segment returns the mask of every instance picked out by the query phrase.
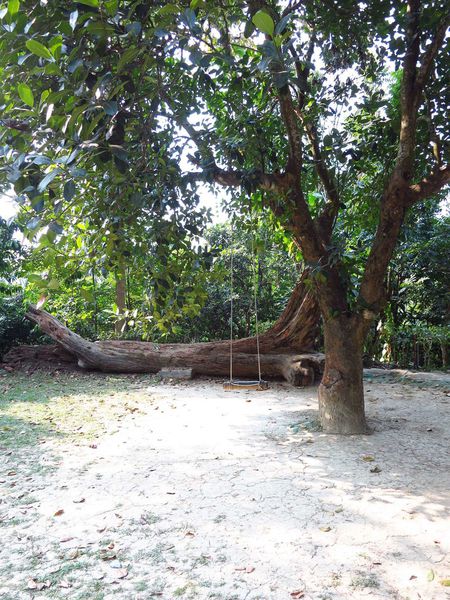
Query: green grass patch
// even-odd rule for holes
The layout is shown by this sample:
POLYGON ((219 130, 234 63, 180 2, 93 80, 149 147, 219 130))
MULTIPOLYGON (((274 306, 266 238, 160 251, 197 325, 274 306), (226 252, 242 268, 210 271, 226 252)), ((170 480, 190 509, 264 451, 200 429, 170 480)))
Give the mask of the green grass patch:
POLYGON ((63 439, 71 441, 90 441, 107 432, 110 426, 130 414, 139 412, 151 404, 151 394, 146 388, 155 382, 150 376, 109 376, 98 374, 82 374, 66 373, 55 376, 37 372, 31 376, 19 372, 0 378, 0 447, 17 449, 42 443, 49 439, 63 439))

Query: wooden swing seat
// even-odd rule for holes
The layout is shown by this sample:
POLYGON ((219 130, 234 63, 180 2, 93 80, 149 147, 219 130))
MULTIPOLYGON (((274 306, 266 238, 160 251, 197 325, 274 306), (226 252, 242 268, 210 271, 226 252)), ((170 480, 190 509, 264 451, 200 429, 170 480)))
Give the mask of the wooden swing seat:
POLYGON ((226 391, 236 391, 240 390, 257 391, 264 391, 270 388, 267 381, 259 380, 233 380, 224 383, 222 388, 226 391))

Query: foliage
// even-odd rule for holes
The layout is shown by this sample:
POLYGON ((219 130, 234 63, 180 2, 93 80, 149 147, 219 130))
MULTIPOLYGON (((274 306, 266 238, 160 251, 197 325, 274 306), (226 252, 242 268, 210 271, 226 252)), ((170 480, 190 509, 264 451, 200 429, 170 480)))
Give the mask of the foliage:
POLYGON ((22 249, 18 240, 13 237, 17 229, 17 225, 13 222, 9 223, 0 217, 0 279, 9 282, 17 272, 17 270, 22 249))
POLYGON ((19 265, 24 253, 20 243, 14 236, 18 226, 13 222, 9 223, 0 218, 0 358, 15 344, 29 341, 34 338, 31 334, 32 326, 24 317, 25 309, 23 301, 23 290, 17 279, 19 265))
POLYGON ((211 274, 206 283, 206 299, 198 315, 181 323, 179 341, 206 341, 214 339, 226 339, 230 337, 231 299, 231 283, 233 286, 233 337, 237 338, 254 335, 256 331, 254 296, 256 289, 257 310, 259 322, 259 333, 274 323, 284 308, 298 277, 298 269, 286 250, 277 243, 275 233, 262 223, 251 222, 218 225, 208 230, 205 235, 207 242, 214 251, 214 261, 211 274))
POLYGON ((420 215, 414 221, 410 219, 406 224, 389 274, 390 298, 395 323, 411 324, 417 322, 429 323, 431 325, 443 325, 447 323, 449 300, 448 282, 450 278, 450 268, 448 262, 450 218, 446 216, 437 216, 434 205, 424 205, 420 215))
POLYGON ((448 368, 448 348, 450 344, 450 331, 448 326, 434 326, 421 322, 413 324, 402 324, 396 327, 389 324, 385 326, 383 333, 384 344, 382 358, 387 362, 407 368, 448 368))
POLYGON ((10 295, 13 290, 8 289, 9 295, 5 296, 3 295, 5 288, 3 288, 3 293, 0 289, 0 359, 12 346, 23 343, 36 343, 42 338, 42 334, 33 331, 33 326, 25 317, 25 308, 22 295, 16 290, 16 295, 10 295))

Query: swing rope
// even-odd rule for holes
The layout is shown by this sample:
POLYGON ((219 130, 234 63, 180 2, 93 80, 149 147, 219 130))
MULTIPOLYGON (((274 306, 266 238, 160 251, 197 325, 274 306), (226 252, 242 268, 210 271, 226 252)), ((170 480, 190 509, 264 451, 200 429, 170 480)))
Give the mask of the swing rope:
MULTIPOLYGON (((258 374, 258 379, 257 383, 260 385, 264 383, 262 379, 259 334, 258 307, 257 299, 258 289, 258 272, 256 268, 254 255, 255 253, 254 232, 252 228, 251 247, 252 272, 253 286, 253 298, 255 318, 255 332, 257 356, 258 374)), ((230 366, 229 370, 230 374, 229 381, 231 387, 234 382, 233 381, 233 309, 234 287, 234 236, 233 221, 231 225, 230 263, 230 366)), ((256 382, 248 382, 250 384, 256 382)))
POLYGON ((234 239, 233 220, 231 223, 231 233, 230 256, 230 366, 229 370, 230 374, 230 384, 232 383, 233 377, 233 306, 234 284, 233 276, 234 268, 234 249, 233 247, 234 239))
POLYGON ((260 384, 262 380, 261 373, 260 345, 259 344, 259 331, 258 312, 257 297, 259 280, 258 273, 255 256, 254 247, 254 232, 252 228, 251 247, 252 260, 253 280, 254 309, 255 317, 255 327, 256 343, 257 351, 258 373, 258 380, 260 384))

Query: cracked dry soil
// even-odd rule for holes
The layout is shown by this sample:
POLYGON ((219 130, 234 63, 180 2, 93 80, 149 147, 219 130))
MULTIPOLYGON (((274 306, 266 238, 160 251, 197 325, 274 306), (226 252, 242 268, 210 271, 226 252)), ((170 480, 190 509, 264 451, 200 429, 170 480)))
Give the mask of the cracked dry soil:
POLYGON ((219 381, 155 384, 144 378, 133 384, 138 410, 129 411, 93 443, 42 435, 37 444, 0 454, 0 596, 1 600, 58 599, 171 599, 278 600, 301 597, 310 600, 384 599, 435 600, 447 598, 449 588, 442 584, 450 578, 448 513, 449 499, 449 375, 369 370, 365 377, 368 419, 375 433, 362 437, 325 436, 316 425, 316 388, 296 389, 275 382, 267 392, 224 392, 219 381))

